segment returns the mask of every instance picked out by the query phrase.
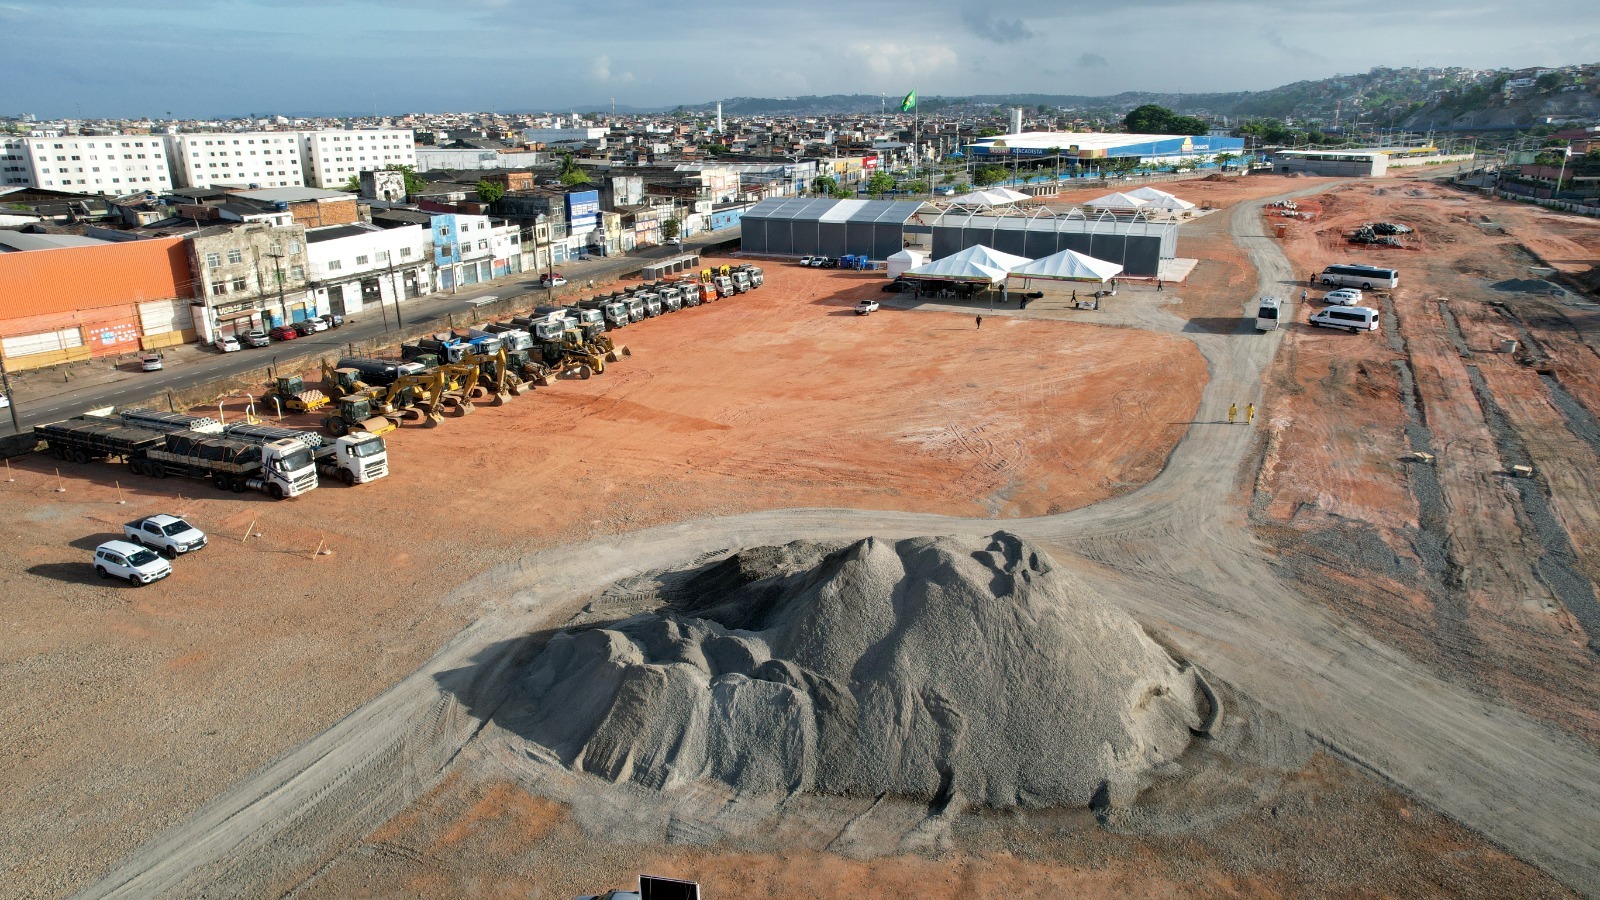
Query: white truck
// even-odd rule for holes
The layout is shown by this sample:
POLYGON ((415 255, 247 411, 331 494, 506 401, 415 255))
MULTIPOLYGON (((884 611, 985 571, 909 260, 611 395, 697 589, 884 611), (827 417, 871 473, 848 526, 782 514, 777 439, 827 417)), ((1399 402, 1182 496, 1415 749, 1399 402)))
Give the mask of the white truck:
POLYGON ((130 541, 156 551, 170 559, 201 549, 207 544, 207 537, 203 532, 181 518, 167 514, 157 514, 132 521, 124 525, 124 535, 130 541))
POLYGON ((365 431, 352 431, 329 442, 316 433, 272 426, 241 423, 227 427, 226 436, 265 445, 280 440, 299 441, 312 451, 314 463, 320 474, 339 478, 347 485, 363 484, 385 477, 388 473, 386 444, 383 438, 365 431))

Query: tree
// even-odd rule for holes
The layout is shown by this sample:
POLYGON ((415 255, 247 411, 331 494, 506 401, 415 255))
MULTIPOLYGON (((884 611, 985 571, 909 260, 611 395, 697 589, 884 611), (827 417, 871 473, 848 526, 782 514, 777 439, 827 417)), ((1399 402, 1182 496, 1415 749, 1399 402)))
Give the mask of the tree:
POLYGON ((572 153, 562 153, 560 159, 558 171, 558 176, 561 183, 566 186, 573 186, 591 183, 591 178, 579 164, 572 153))
POLYGON ((1002 130, 997 128, 987 127, 980 129, 977 133, 977 137, 982 138, 999 136, 1003 134, 1002 130))
POLYGON ((838 183, 836 179, 829 176, 819 176, 814 178, 811 186, 814 193, 821 195, 832 195, 838 188, 838 183))
POLYGON ((895 178, 886 171, 878 170, 868 180, 866 185, 868 192, 875 196, 880 195, 895 188, 895 178))
POLYGON ((350 192, 358 192, 361 190, 360 175, 352 175, 346 183, 342 186, 342 190, 350 192))
POLYGON ((1535 88, 1541 92, 1546 93, 1550 92, 1563 85, 1566 81, 1566 77, 1560 73, 1551 72, 1543 75, 1538 78, 1535 83, 1535 88))
MULTIPOLYGON (((384 167, 386 171, 398 171, 403 173, 406 193, 408 197, 418 194, 426 188, 426 181, 416 173, 413 166, 398 164, 391 164, 384 167)), ((359 189, 359 180, 357 180, 359 189)))
POLYGON ((664 240, 671 241, 679 236, 681 228, 681 220, 676 217, 664 220, 661 224, 661 232, 664 240))
POLYGON ((1166 133, 1175 115, 1173 111, 1157 104, 1144 104, 1129 112, 1123 119, 1124 126, 1128 132, 1149 134, 1166 133))
POLYGON ((479 180, 476 185, 476 193, 479 200, 486 204, 493 204, 503 197, 506 192, 506 188, 499 184, 485 180, 479 180))
POLYGON ((1006 180, 1009 176, 1009 172, 1003 165, 987 164, 976 167, 973 174, 973 182, 980 187, 985 187, 1006 180))
POLYGON ((1238 155, 1230 152, 1218 153, 1214 158, 1216 165, 1220 168, 1224 169, 1228 168, 1230 163, 1239 157, 1238 155))

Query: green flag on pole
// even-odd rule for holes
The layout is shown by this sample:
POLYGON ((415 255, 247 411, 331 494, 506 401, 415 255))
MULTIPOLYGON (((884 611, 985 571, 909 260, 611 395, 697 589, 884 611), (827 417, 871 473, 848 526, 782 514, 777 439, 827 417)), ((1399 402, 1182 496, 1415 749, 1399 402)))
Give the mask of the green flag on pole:
POLYGON ((902 102, 901 109, 902 112, 911 111, 916 104, 917 100, 916 91, 912 90, 905 97, 902 102))

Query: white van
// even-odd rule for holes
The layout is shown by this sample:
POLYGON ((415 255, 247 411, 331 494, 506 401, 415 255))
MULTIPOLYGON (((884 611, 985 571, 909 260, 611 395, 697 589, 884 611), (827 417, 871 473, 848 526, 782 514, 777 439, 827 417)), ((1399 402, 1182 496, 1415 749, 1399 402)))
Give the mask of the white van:
POLYGON ((1265 297, 1260 300, 1256 320, 1256 330, 1263 332, 1278 329, 1281 305, 1277 298, 1265 297))
POLYGON ((1308 321, 1311 325, 1334 328, 1342 328, 1354 332, 1378 330, 1378 311, 1363 307, 1335 305, 1325 308, 1311 315, 1308 321))

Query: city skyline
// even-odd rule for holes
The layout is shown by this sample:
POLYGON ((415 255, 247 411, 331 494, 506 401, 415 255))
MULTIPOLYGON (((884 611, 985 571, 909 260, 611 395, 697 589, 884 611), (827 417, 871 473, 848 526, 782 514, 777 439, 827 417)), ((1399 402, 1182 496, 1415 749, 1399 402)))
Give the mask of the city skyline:
POLYGON ((0 63, 0 75, 14 88, 6 115, 29 113, 45 118, 211 118, 273 113, 287 115, 391 115, 411 111, 504 111, 618 108, 669 108, 737 96, 775 97, 825 94, 950 95, 1022 93, 1109 95, 1125 91, 1192 92, 1259 90, 1383 66, 1460 66, 1483 69, 1585 63, 1600 43, 1600 10, 1584 0, 1553 0, 1535 17, 1517 17, 1511 4, 1482 2, 1418 12, 1375 0, 1284 7, 1259 0, 1238 0, 1205 6, 1155 0, 1113 8, 1072 0, 1045 9, 1013 1, 916 5, 897 0, 810 4, 800 26, 791 10, 745 8, 723 0, 709 0, 686 10, 626 0, 612 6, 603 22, 555 21, 546 6, 524 0, 457 0, 446 15, 420 0, 81 0, 68 9, 46 0, 0 0, 0 23, 19 50, 0 63))

